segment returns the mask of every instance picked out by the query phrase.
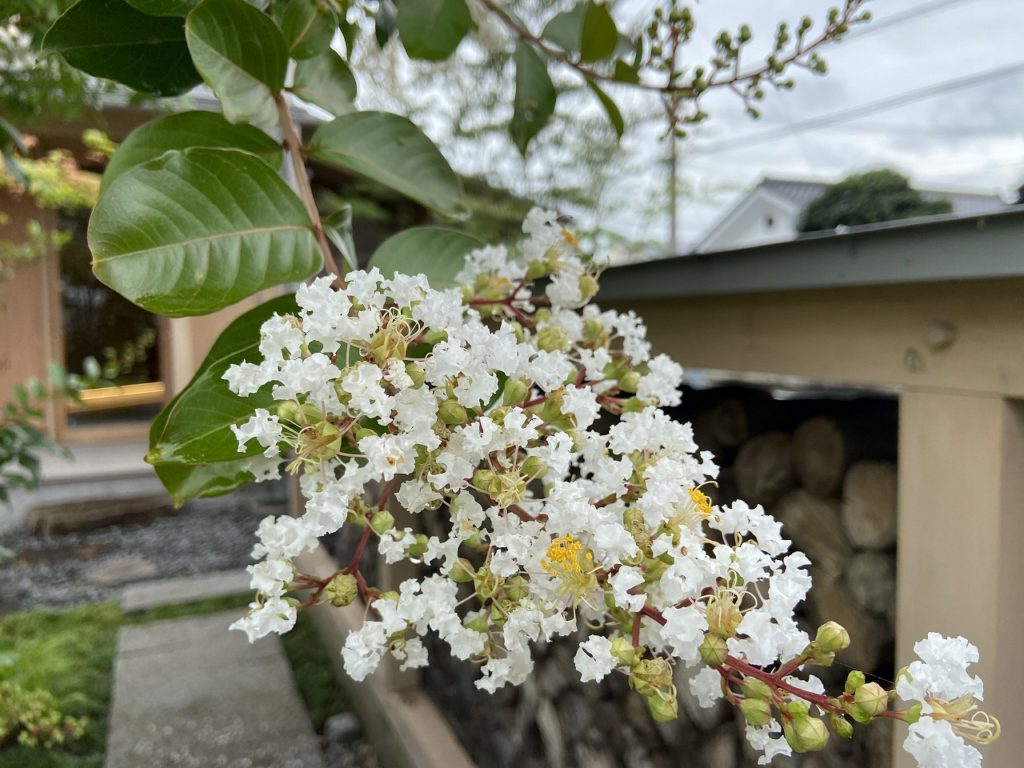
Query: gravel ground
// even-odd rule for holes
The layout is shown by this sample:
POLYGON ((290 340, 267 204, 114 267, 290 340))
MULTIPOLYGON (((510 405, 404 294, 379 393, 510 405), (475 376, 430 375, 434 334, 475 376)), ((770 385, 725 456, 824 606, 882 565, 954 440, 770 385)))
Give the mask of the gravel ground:
POLYGON ((120 599, 123 585, 107 587, 88 584, 85 578, 88 573, 109 563, 129 557, 151 563, 156 571, 145 580, 185 576, 244 567, 252 562, 250 555, 257 525, 266 516, 286 512, 285 488, 262 484, 219 498, 188 503, 178 514, 132 525, 114 526, 87 532, 44 538, 19 530, 0 536, 0 546, 15 553, 15 559, 0 562, 0 614, 33 608, 120 599))

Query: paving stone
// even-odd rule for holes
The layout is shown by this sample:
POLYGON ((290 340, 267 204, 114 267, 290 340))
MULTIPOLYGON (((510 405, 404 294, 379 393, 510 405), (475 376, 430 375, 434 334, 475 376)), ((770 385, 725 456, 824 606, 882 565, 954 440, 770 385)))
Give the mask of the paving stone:
POLYGON ((205 617, 159 622, 120 630, 114 674, 114 692, 105 768, 323 768, 323 758, 303 704, 296 691, 290 668, 278 637, 272 636, 250 645, 243 634, 226 630, 241 611, 230 611, 205 617))
POLYGON ((220 597, 251 592, 250 583, 251 576, 244 570, 230 570, 194 576, 158 580, 130 586, 125 589, 122 599, 122 607, 127 613, 147 610, 158 606, 185 604, 209 598, 220 597))
POLYGON ((26 524, 29 530, 37 535, 54 536, 73 532, 86 531, 117 525, 144 523, 158 517, 178 514, 168 494, 163 494, 124 498, 107 498, 84 500, 74 499, 59 503, 37 506, 28 513, 26 524))
POLYGON ((83 578, 86 583, 96 586, 114 586, 151 578, 157 574, 158 570, 155 564, 144 558, 136 556, 120 556, 110 558, 104 562, 88 569, 83 573, 83 578))

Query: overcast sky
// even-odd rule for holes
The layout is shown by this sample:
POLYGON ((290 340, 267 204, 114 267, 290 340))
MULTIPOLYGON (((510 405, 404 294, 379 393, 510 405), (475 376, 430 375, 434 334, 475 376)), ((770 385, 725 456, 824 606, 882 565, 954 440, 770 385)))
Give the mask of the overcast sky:
MULTIPOLYGON (((831 72, 821 79, 800 71, 795 91, 770 94, 758 122, 746 117, 738 100, 725 94, 709 103, 712 116, 695 137, 682 145, 683 176, 695 193, 683 201, 680 224, 684 245, 692 245, 743 193, 765 175, 835 181, 850 173, 878 167, 893 167, 910 176, 915 186, 1009 193, 1024 181, 1024 0, 872 0, 868 4, 876 20, 824 51, 831 72), (931 87, 942 90, 934 95, 818 129, 801 131, 798 126, 808 119, 844 112, 931 87), (944 83, 1009 68, 1009 73, 960 88, 945 88, 944 83)), ((762 37, 770 37, 774 23, 783 18, 795 20, 805 13, 820 19, 831 4, 820 0, 733 0, 721 2, 704 1, 697 7, 707 40, 718 30, 747 20, 762 37)), ((638 189, 658 190, 660 183, 655 179, 635 179, 638 189)), ((614 217, 617 226, 630 227, 627 210, 614 217)), ((649 221, 633 225, 651 228, 660 225, 649 221)))

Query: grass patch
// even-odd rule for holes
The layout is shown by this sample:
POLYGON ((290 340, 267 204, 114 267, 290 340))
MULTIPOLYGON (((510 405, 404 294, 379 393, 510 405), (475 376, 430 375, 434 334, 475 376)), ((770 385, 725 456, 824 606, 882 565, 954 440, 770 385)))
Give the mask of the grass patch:
POLYGON ((305 612, 300 612, 295 627, 281 638, 292 668, 299 692, 306 705, 310 718, 317 733, 322 733, 325 721, 334 714, 351 711, 351 703, 343 691, 337 677, 330 657, 319 635, 311 616, 305 612))
POLYGON ((0 751, 0 768, 103 768, 112 686, 112 676, 117 634, 121 626, 138 625, 161 620, 204 615, 247 606, 250 595, 238 595, 209 599, 189 604, 158 607, 141 613, 125 615, 117 603, 97 604, 62 610, 31 611, 0 617, 0 679, 16 683, 27 689, 49 690, 57 699, 63 714, 88 719, 84 736, 75 742, 50 751, 16 746, 0 751))

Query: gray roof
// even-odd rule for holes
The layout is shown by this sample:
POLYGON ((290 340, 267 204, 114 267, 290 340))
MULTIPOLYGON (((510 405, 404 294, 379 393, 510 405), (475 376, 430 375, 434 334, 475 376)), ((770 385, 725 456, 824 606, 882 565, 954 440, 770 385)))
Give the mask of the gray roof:
MULTIPOLYGON (((953 206, 952 213, 959 216, 967 216, 1007 208, 1007 204, 999 195, 927 189, 918 189, 925 200, 948 200, 953 206)), ((821 195, 831 185, 823 182, 765 177, 757 187, 795 203, 802 208, 821 195)))

